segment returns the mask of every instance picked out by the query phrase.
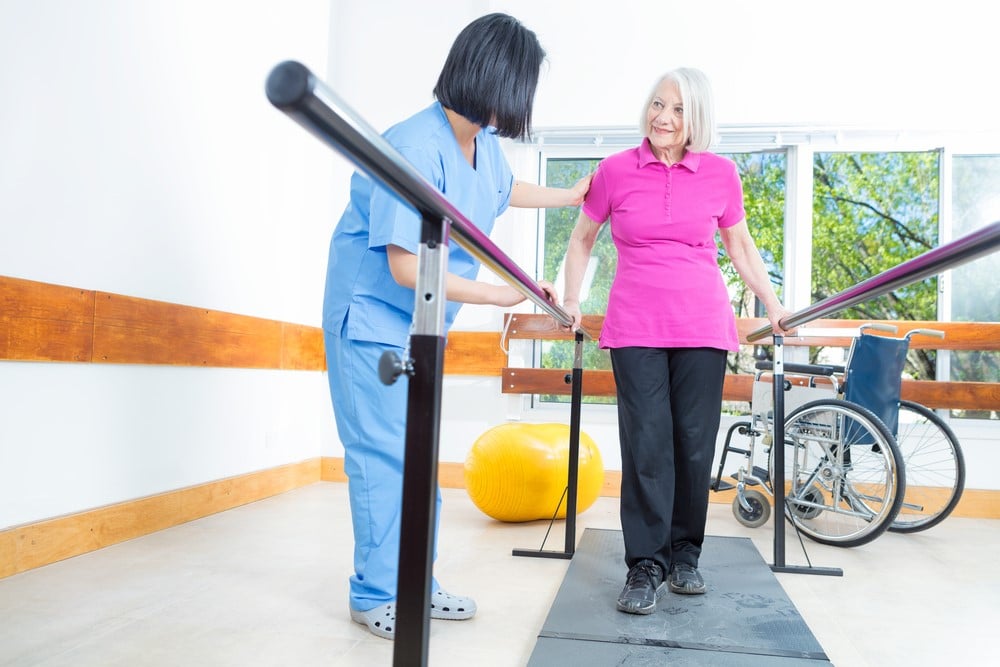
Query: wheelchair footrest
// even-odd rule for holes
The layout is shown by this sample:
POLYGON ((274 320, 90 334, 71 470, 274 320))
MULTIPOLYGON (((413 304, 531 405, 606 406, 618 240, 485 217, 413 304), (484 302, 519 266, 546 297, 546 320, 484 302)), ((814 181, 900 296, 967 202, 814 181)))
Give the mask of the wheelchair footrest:
POLYGON ((712 480, 710 486, 710 490, 715 491, 726 491, 735 488, 735 484, 720 479, 718 480, 712 480))

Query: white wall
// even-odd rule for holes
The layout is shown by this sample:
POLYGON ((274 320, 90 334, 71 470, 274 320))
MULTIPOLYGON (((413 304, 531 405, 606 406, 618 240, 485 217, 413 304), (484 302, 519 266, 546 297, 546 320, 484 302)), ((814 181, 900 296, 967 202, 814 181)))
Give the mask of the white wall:
MULTIPOLYGON (((335 203, 328 189, 336 159, 267 102, 263 86, 270 68, 285 58, 307 60, 323 73, 329 40, 329 6, 312 0, 262 2, 115 0, 89 3, 72 0, 4 0, 0 12, 0 274, 315 325, 319 325, 325 251, 335 203)), ((331 409, 321 373, 0 362, 0 528, 317 456, 321 437, 331 438, 331 409)))
POLYGON ((538 34, 549 55, 551 69, 537 99, 536 120, 540 126, 632 125, 657 75, 672 67, 689 65, 704 69, 714 83, 719 120, 724 123, 827 123, 897 127, 993 127, 998 93, 992 83, 996 63, 994 23, 988 8, 970 0, 941 3, 930 0, 841 0, 834 2, 712 0, 697 2, 626 0, 557 0, 543 3, 530 0, 509 0, 492 4, 519 17, 538 34))
MULTIPOLYGON (((0 15, 0 274, 318 325, 328 237, 346 199, 349 164, 270 106, 262 93, 266 75, 280 60, 297 59, 308 65, 379 131, 427 104, 450 42, 467 22, 486 11, 509 11, 537 32, 549 55, 534 109, 536 127, 630 125, 656 74, 678 64, 705 68, 715 83, 720 120, 726 123, 815 123, 927 127, 991 126, 996 101, 991 25, 979 3, 881 2, 713 2, 566 0, 531 1, 271 0, 266 2, 115 0, 5 0, 0 15)), ((340 454, 323 375, 310 373, 0 362, 0 528, 315 456, 340 454)), ((504 420, 567 421, 568 410, 524 411, 522 398, 501 396, 498 378, 448 378, 445 387, 441 461, 462 461, 477 434, 504 420)), ((511 211, 501 222, 494 240, 528 271, 533 271, 535 215, 511 211)), ((583 427, 603 446, 607 468, 618 466, 616 425, 606 411, 587 411, 583 427)), ((501 314, 493 308, 466 307, 459 328, 499 330, 501 314)), ((530 180, 536 167, 512 149, 511 158, 519 175, 530 180)))

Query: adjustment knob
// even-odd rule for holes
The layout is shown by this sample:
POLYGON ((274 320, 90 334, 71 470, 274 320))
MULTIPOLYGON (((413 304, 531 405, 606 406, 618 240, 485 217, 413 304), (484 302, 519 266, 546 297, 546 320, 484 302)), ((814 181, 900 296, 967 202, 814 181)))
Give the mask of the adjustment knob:
POLYGON ((393 385, 402 373, 413 375, 412 361, 408 359, 404 362, 397 353, 387 350, 381 355, 379 363, 378 374, 381 382, 386 385, 393 385))

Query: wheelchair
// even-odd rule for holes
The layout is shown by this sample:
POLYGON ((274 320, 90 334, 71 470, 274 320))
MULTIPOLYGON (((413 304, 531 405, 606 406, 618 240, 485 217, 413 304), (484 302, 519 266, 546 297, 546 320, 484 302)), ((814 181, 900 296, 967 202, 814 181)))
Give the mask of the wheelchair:
POLYGON ((912 334, 943 336, 941 332, 917 328, 901 338, 869 334, 868 330, 896 332, 896 327, 879 324, 863 324, 852 344, 846 366, 784 363, 784 443, 780 449, 773 446, 773 369, 770 361, 757 362, 749 421, 736 422, 727 433, 717 473, 710 487, 715 491, 733 487, 721 480, 728 453, 741 454, 745 460, 733 476, 737 487, 732 509, 738 521, 752 528, 765 524, 771 515, 769 496, 773 498, 774 458, 779 452, 785 456, 785 516, 800 533, 817 542, 849 548, 871 542, 885 531, 914 532, 934 526, 949 515, 960 498, 964 483, 964 463, 958 441, 946 423, 924 406, 899 399, 901 373, 912 334), (756 465, 761 453, 766 458, 767 468, 756 465))

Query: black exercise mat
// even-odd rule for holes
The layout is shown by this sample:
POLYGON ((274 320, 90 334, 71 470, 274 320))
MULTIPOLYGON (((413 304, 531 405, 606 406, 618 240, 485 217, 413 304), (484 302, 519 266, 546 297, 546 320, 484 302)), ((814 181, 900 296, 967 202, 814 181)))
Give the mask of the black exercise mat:
POLYGON ((665 593, 653 615, 629 615, 616 610, 615 602, 625 580, 624 549, 621 531, 586 529, 545 622, 529 662, 528 667, 634 665, 738 665, 750 667, 758 665, 831 665, 826 655, 750 539, 707 536, 699 565, 708 589, 705 595, 688 596, 665 593))

